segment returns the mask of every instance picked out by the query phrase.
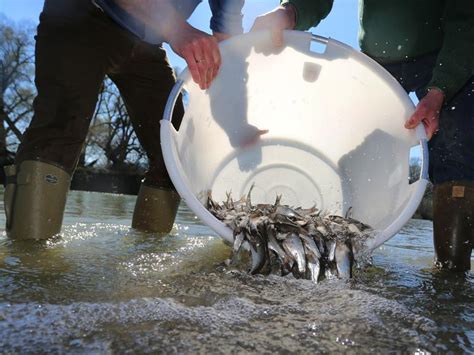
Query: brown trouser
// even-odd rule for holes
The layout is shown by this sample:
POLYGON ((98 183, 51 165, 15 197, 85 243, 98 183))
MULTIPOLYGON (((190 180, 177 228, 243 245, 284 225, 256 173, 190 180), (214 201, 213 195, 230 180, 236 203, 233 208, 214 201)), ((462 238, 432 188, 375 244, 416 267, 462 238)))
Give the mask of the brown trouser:
MULTIPOLYGON (((169 188, 173 186, 165 167, 160 146, 160 122, 170 90, 176 81, 164 50, 161 46, 147 44, 121 28, 88 1, 76 2, 81 8, 73 8, 60 14, 52 10, 58 7, 47 5, 52 1, 46 0, 45 8, 41 16, 36 39, 36 83, 38 94, 34 103, 34 116, 17 153, 17 165, 25 160, 39 160, 59 165, 72 175, 80 156, 97 100, 101 85, 106 75, 116 84, 124 101, 137 136, 148 157, 149 167, 145 180, 148 185, 169 188)), ((176 105, 173 121, 178 126, 184 112, 181 101, 176 105)))

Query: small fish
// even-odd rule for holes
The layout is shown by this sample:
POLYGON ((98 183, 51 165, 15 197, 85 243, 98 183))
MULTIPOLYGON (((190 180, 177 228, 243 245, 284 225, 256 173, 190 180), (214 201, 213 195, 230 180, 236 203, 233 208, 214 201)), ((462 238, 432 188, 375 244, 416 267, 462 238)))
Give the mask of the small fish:
POLYGON ((348 279, 352 277, 352 259, 353 259, 351 250, 347 244, 343 242, 337 241, 335 249, 335 258, 337 270, 339 278, 348 279))
POLYGON ((321 254, 319 249, 314 240, 312 237, 301 234, 300 233, 299 237, 303 242, 304 247, 307 255, 311 252, 318 260, 321 258, 321 254))
POLYGON ((307 255, 307 269, 309 272, 310 279, 315 283, 317 284, 318 282, 321 269, 320 263, 319 259, 316 258, 312 255, 307 255))
POLYGON ((241 232, 234 236, 233 252, 236 254, 238 253, 245 239, 245 235, 243 231, 241 231, 241 232))
POLYGON ((247 236, 247 241, 249 242, 252 256, 252 266, 249 272, 252 274, 256 274, 262 269, 266 262, 268 254, 267 244, 263 238, 257 233, 257 234, 247 236))
POLYGON ((323 237, 318 232, 316 233, 311 235, 317 246, 319 250, 322 254, 325 254, 326 252, 326 244, 324 241, 323 237))
POLYGON ((324 272, 325 278, 329 280, 332 279, 336 279, 337 277, 337 270, 334 270, 334 269, 333 265, 328 265, 328 267, 326 267, 324 272))
POLYGON ((234 209, 234 205, 233 200, 231 196, 231 192, 226 192, 227 199, 226 202, 226 207, 229 209, 234 209))
POLYGON ((321 233, 323 237, 327 237, 329 234, 328 230, 327 229, 324 225, 320 225, 316 227, 316 230, 320 233, 321 233))
POLYGON ((265 263, 265 257, 261 250, 262 249, 258 250, 251 245, 250 246, 251 258, 252 262, 251 269, 250 267, 249 273, 251 274, 255 274, 262 268, 265 263))
POLYGON ((288 264, 290 260, 284 250, 280 246, 278 242, 275 238, 275 233, 271 227, 267 227, 268 245, 269 250, 273 250, 284 263, 288 264))
POLYGON ((251 193, 255 185, 253 182, 252 184, 247 195, 246 202, 245 204, 247 209, 250 210, 252 209, 251 198, 251 193))
POLYGON ((299 218, 304 218, 294 210, 291 208, 287 206, 279 205, 276 209, 274 213, 275 213, 275 215, 285 216, 285 217, 290 219, 299 218))
POLYGON ((362 236, 362 232, 359 229, 354 223, 350 223, 348 226, 348 230, 352 233, 360 237, 362 236))
POLYGON ((283 248, 286 252, 288 254, 296 261, 298 270, 300 274, 304 274, 306 270, 306 261, 304 247, 299 237, 295 234, 290 234, 283 242, 283 248))
POLYGON ((352 217, 353 209, 352 205, 351 207, 348 208, 345 214, 345 218, 347 219, 352 217))
POLYGON ((313 206, 313 207, 306 209, 299 207, 294 210, 300 215, 304 217, 309 217, 318 216, 320 212, 316 207, 317 206, 313 206))
POLYGON ((220 204, 213 201, 211 191, 207 191, 208 198, 207 207, 212 214, 233 230, 234 239, 232 248, 233 252, 232 262, 244 245, 248 244, 251 256, 250 274, 274 272, 280 270, 282 275, 290 273, 297 277, 302 277, 313 280, 316 284, 321 277, 332 278, 338 277, 343 278, 351 277, 353 263, 362 255, 367 239, 374 236, 374 231, 367 225, 352 218, 352 209, 348 210, 345 218, 337 215, 324 215, 314 206, 308 209, 296 208, 281 204, 282 195, 277 195, 274 204, 260 203, 252 206, 251 199, 251 193, 255 185, 253 183, 246 197, 242 196, 238 201, 234 201, 230 192, 226 194, 226 200, 220 204))
POLYGON ((335 260, 336 242, 337 241, 332 240, 327 243, 328 245, 328 252, 329 252, 328 256, 328 260, 332 262, 333 261, 335 260))

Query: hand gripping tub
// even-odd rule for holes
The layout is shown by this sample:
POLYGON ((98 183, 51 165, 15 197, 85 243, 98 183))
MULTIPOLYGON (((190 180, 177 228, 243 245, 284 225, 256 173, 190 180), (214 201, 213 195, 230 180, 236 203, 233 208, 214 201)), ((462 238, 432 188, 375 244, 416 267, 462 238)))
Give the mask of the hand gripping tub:
POLYGON ((253 184, 252 203, 273 203, 277 194, 283 195, 282 203, 294 206, 310 207, 314 205, 326 212, 344 215, 350 207, 353 217, 377 229, 377 235, 368 245, 372 251, 398 232, 414 213, 422 198, 426 187, 428 162, 426 136, 422 125, 415 130, 407 130, 402 126, 414 110, 413 104, 403 89, 393 77, 370 58, 343 43, 302 32, 286 31, 285 47, 277 51, 272 46, 269 32, 246 34, 221 43, 222 65, 220 73, 208 91, 202 91, 192 80, 187 70, 182 73, 170 95, 161 125, 161 142, 166 165, 177 190, 189 207, 205 223, 226 240, 233 242, 232 231, 208 212, 205 206, 209 189, 215 201, 225 201, 227 191, 236 199, 247 193, 253 184), (421 145, 422 169, 419 180, 409 185, 409 156, 411 147, 421 145), (170 122, 174 106, 179 94, 185 90, 187 109, 180 128, 177 132, 170 122), (269 130, 257 140, 259 130, 269 130))

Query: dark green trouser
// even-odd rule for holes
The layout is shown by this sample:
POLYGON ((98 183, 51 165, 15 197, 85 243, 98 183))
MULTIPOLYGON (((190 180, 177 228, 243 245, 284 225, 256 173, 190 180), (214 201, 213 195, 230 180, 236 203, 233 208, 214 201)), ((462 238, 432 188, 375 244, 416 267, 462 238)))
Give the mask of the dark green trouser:
MULTIPOLYGON (((163 48, 143 42, 121 28, 88 1, 84 0, 73 2, 69 0, 61 0, 65 7, 60 13, 57 11, 59 3, 55 0, 46 0, 44 10, 41 16, 36 39, 36 84, 38 91, 34 104, 35 113, 17 153, 17 165, 26 160, 40 160, 58 165, 63 168, 71 175, 74 171, 86 137, 101 85, 106 75, 110 77, 117 86, 125 102, 129 115, 138 138, 148 157, 150 167, 146 177, 146 184, 165 188, 173 187, 164 164, 160 144, 160 120, 170 91, 175 82, 175 79, 163 48)), ((175 110, 174 123, 178 125, 184 111, 180 101, 175 110)))

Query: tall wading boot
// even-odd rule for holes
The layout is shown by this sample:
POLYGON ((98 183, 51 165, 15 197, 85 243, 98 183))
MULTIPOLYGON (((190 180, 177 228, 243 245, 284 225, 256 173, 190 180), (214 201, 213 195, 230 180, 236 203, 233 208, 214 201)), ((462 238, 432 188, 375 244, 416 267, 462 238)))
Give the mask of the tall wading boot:
POLYGON ((178 194, 175 190, 165 189, 148 186, 142 183, 137 198, 132 221, 132 227, 143 232, 164 233, 169 233, 172 229, 180 201, 180 198, 178 194))
POLYGON ((474 243, 474 182, 448 182, 434 186, 433 195, 433 218, 435 257, 435 263, 438 268, 456 271, 469 271, 471 262, 471 254, 474 243))
POLYGON ((70 175, 62 169, 54 165, 38 161, 24 161, 17 167, 9 166, 5 168, 7 179, 4 197, 5 198, 6 228, 8 236, 13 239, 47 239, 59 233, 61 229, 66 200, 70 184, 70 175))

